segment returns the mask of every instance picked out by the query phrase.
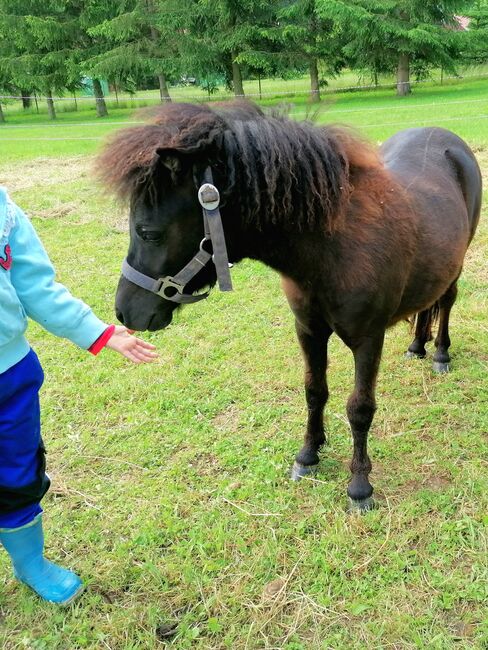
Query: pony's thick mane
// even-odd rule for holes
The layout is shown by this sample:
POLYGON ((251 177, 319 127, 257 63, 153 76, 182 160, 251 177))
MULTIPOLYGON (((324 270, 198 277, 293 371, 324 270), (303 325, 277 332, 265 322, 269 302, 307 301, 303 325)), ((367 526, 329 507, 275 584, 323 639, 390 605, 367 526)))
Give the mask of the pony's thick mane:
POLYGON ((350 198, 355 170, 380 167, 381 163, 372 148, 346 129, 334 126, 319 127, 309 122, 298 122, 277 113, 266 115, 255 105, 245 102, 231 102, 211 105, 167 104, 162 106, 150 116, 147 124, 118 132, 107 145, 98 160, 97 167, 101 180, 123 198, 133 198, 151 183, 160 162, 158 151, 165 150, 194 158, 195 162, 210 164, 224 180, 224 187, 218 187, 224 197, 233 197, 241 212, 242 219, 260 228, 276 223, 300 229, 326 228, 331 232, 343 217, 350 198))

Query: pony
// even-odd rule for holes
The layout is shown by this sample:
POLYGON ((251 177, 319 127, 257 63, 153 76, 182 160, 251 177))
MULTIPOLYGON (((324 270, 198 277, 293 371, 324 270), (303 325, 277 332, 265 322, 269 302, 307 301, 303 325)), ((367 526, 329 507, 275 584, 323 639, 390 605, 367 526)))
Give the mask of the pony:
POLYGON ((257 259, 277 271, 295 319, 296 334, 303 353, 308 414, 304 441, 292 469, 292 478, 297 480, 317 470, 320 448, 326 441, 323 414, 328 397, 326 372, 328 339, 335 332, 353 353, 355 367, 354 388, 346 404, 353 442, 351 478, 347 488, 351 508, 364 512, 374 506, 366 439, 376 410, 375 387, 386 329, 403 320, 411 320, 415 335, 406 355, 423 358, 436 320, 438 325, 433 362, 435 372, 449 371, 449 316, 456 297, 464 256, 475 232, 481 209, 481 175, 476 159, 467 144, 455 134, 440 128, 411 128, 398 132, 376 149, 347 127, 295 121, 277 112, 266 114, 253 103, 239 102, 209 106, 179 103, 163 105, 142 125, 117 132, 99 156, 98 169, 102 182, 130 205, 130 243, 116 295, 116 317, 130 329, 155 331, 167 327, 180 303, 201 301, 217 281, 223 291, 232 288, 228 267, 245 258, 257 259))

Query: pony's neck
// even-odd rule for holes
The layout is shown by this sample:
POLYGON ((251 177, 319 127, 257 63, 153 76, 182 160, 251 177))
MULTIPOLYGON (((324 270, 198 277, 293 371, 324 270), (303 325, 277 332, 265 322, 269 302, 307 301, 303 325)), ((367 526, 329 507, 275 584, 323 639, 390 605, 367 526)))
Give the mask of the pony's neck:
POLYGON ((239 213, 230 206, 224 217, 224 225, 230 261, 236 263, 245 258, 253 259, 261 262, 279 272, 295 279, 297 272, 301 277, 308 269, 310 258, 306 250, 319 244, 324 252, 326 234, 322 232, 293 230, 280 224, 269 224, 263 228, 259 228, 253 223, 242 222, 234 217, 239 213))

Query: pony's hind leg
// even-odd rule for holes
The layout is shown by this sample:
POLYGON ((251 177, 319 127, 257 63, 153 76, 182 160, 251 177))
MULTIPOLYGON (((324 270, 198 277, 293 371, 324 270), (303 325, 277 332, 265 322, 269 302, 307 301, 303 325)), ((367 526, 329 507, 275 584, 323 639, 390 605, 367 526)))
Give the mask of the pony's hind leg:
POLYGON ((425 344, 432 338, 431 331, 431 320, 430 309, 421 312, 416 315, 415 324, 415 336, 406 353, 406 358, 416 358, 423 359, 426 355, 425 344))
POLYGON ((291 479, 297 480, 314 473, 319 462, 318 450, 326 441, 323 418, 324 408, 328 398, 328 389, 326 379, 327 355, 327 348, 328 340, 332 332, 331 328, 322 321, 318 322, 308 321, 306 325, 297 318, 296 323, 296 330, 298 339, 301 346, 305 363, 305 390, 308 409, 307 427, 303 445, 298 453, 291 471, 291 479))
POLYGON ((449 333, 449 318, 451 309, 457 297, 457 284, 455 281, 439 301, 440 311, 438 333, 434 342, 436 350, 433 356, 433 372, 444 373, 449 371, 450 356, 448 350, 451 344, 449 333))

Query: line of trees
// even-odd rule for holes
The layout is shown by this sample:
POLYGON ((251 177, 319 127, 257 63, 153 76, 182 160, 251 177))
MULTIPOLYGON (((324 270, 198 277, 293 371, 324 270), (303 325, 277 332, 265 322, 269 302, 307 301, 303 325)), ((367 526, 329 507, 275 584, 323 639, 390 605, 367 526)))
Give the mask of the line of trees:
MULTIPOLYGON (((374 81, 381 74, 396 73, 398 95, 411 93, 410 76, 425 77, 434 66, 451 73, 459 63, 488 61, 488 0, 258 0, 0 0, 0 96, 20 95, 27 107, 34 92, 46 98, 50 118, 56 117, 53 96, 80 89, 86 77, 92 79, 98 115, 107 115, 101 80, 108 80, 116 90, 132 91, 142 87, 153 87, 157 80, 162 101, 170 101, 169 83, 188 77, 195 78, 210 94, 220 79, 238 96, 244 95, 243 78, 269 76, 291 77, 305 71, 309 72, 311 99, 318 101, 327 77, 336 75, 346 66, 360 71, 374 81), (469 19, 469 30, 460 28, 459 15, 469 19)), ((0 122, 3 117, 0 99, 0 122)))

